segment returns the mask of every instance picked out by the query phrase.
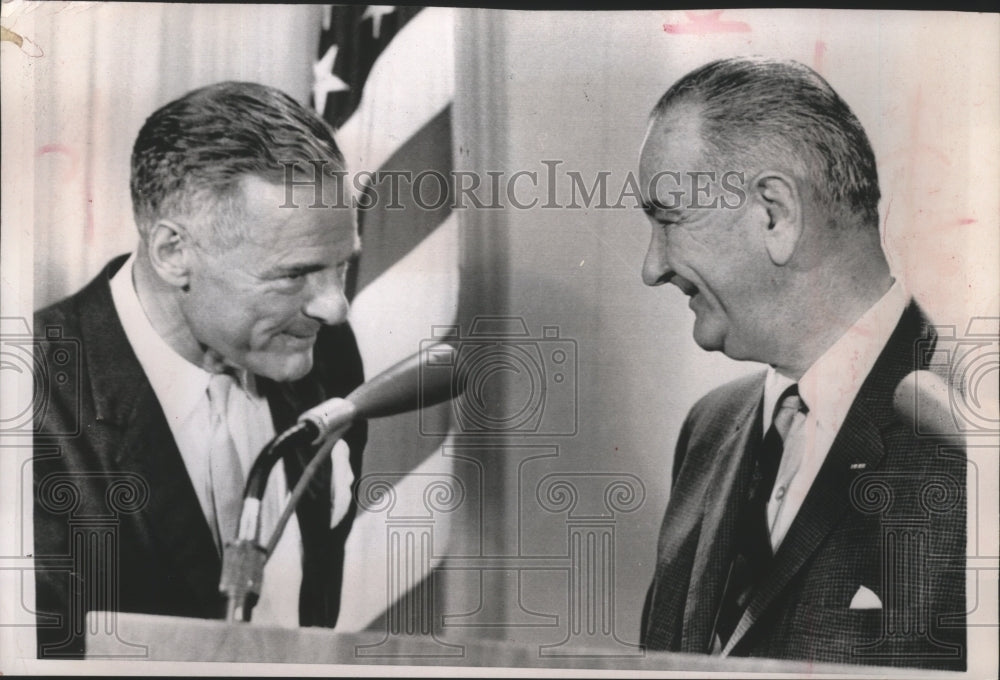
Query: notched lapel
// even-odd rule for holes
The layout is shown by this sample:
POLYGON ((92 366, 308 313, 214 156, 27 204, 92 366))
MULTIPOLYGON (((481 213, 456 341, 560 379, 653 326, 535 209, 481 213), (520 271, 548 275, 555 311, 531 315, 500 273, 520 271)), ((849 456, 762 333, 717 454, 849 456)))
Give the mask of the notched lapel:
POLYGON ((110 279, 126 260, 128 256, 122 256, 112 261, 95 280, 79 294, 80 306, 78 313, 81 332, 82 348, 96 419, 120 427, 125 426, 144 387, 149 388, 148 381, 129 342, 115 310, 110 290, 110 279))
POLYGON ((776 555, 772 569, 755 593, 722 654, 730 654, 819 546, 851 505, 850 488, 854 479, 865 472, 875 470, 885 455, 890 430, 898 424, 893 405, 893 392, 907 372, 923 367, 925 360, 915 356, 918 340, 930 341, 932 347, 934 335, 918 306, 912 301, 904 312, 894 331, 859 391, 839 431, 821 468, 776 555))
MULTIPOLYGON (((267 399, 275 429, 275 434, 279 434, 295 424, 301 414, 326 398, 325 392, 318 380, 308 376, 293 383, 279 383, 258 377, 261 393, 267 399)), ((290 491, 298 481, 304 468, 309 462, 309 458, 312 454, 311 449, 296 455, 285 456, 284 461, 287 482, 290 491)), ((311 482, 307 497, 316 497, 319 488, 325 488, 328 497, 330 483, 323 484, 318 474, 311 482)))
POLYGON ((852 407, 798 513, 774 558, 774 562, 765 579, 756 590, 724 650, 724 654, 729 654, 819 546, 850 506, 850 487, 854 479, 865 470, 851 467, 861 462, 868 469, 875 468, 884 455, 884 445, 880 430, 873 421, 862 402, 858 399, 852 407))
POLYGON ((717 449, 716 463, 711 470, 704 500, 701 532, 693 564, 693 574, 686 601, 681 646, 681 651, 707 653, 711 646, 718 606, 728 575, 740 504, 745 491, 745 472, 751 459, 747 454, 756 437, 760 438, 760 399, 758 398, 733 420, 737 423, 730 434, 717 449))
POLYGON ((117 454, 119 468, 137 473, 149 485, 149 501, 137 519, 145 524, 148 550, 160 554, 171 566, 171 571, 187 583, 193 601, 211 602, 219 597, 217 588, 221 572, 221 560, 191 481, 162 411, 151 388, 146 384, 135 404, 132 416, 123 433, 122 445, 117 454))
POLYGON ((268 401, 276 433, 279 433, 295 424, 302 412, 322 401, 325 395, 319 382, 308 376, 292 383, 280 383, 257 376, 256 378, 260 392, 268 401))
POLYGON ((221 564, 215 544, 185 466, 159 403, 120 324, 110 293, 109 280, 128 257, 124 255, 111 262, 94 282, 80 294, 81 303, 79 313, 82 335, 86 339, 83 349, 96 417, 117 440, 112 442, 113 467, 137 474, 148 487, 149 499, 146 506, 131 516, 144 540, 143 550, 167 561, 172 571, 187 583, 193 601, 211 602, 216 596, 221 564))

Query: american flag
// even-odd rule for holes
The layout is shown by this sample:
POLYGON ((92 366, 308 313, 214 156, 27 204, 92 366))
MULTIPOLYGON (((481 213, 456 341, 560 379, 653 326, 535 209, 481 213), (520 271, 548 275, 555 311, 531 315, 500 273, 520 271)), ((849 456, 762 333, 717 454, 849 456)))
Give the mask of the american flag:
MULTIPOLYGON (((449 179, 453 168, 451 115, 454 96, 454 13, 452 9, 368 5, 325 7, 318 56, 314 66, 313 106, 335 129, 351 173, 421 172, 434 171, 449 179)), ((431 337, 432 328, 456 323, 459 288, 459 245, 457 217, 450 209, 453 187, 447 183, 448 200, 438 200, 436 183, 428 180, 422 205, 418 205, 405 182, 395 205, 389 201, 387 180, 370 182, 366 191, 380 196, 374 207, 358 210, 363 252, 349 274, 348 293, 352 300, 351 323, 357 335, 367 377, 372 376, 420 348, 421 341, 431 337)), ((417 414, 373 421, 365 456, 365 475, 373 471, 400 474, 401 481, 396 484, 397 503, 405 503, 407 495, 421 497, 426 476, 451 471, 451 459, 441 455, 442 437, 421 436, 417 414)), ((339 630, 357 630, 366 626, 390 605, 386 581, 386 518, 360 511, 348 542, 339 630)), ((444 405, 429 416, 440 420, 435 432, 447 431, 448 408, 444 405)), ((435 554, 445 550, 446 530, 435 536, 435 554)))

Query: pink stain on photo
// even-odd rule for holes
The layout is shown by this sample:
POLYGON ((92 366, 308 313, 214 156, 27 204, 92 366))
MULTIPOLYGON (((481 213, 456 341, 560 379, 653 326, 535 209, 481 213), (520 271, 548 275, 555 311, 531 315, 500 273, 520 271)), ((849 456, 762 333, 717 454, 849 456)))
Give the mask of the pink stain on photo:
POLYGON ((721 20, 721 15, 726 10, 716 10, 703 13, 688 11, 684 12, 689 22, 675 24, 667 23, 663 24, 664 32, 672 34, 697 34, 720 33, 734 33, 751 32, 751 27, 746 22, 721 20))
POLYGON ((63 172, 62 181, 72 181, 76 176, 80 166, 80 158, 78 153, 71 147, 65 144, 51 143, 39 147, 35 155, 39 158, 46 155, 53 154, 59 154, 66 157, 69 161, 69 166, 67 170, 63 172))
POLYGON ((821 40, 816 40, 814 49, 813 66, 814 70, 822 75, 824 58, 827 47, 826 43, 821 40))
MULTIPOLYGON (((52 154, 57 154, 67 158, 69 162, 68 166, 61 174, 61 182, 68 183, 75 181, 78 177, 81 164, 80 154, 71 146, 58 143, 52 143, 39 146, 34 155, 38 158, 52 154)), ((88 177, 85 181, 84 197, 85 201, 84 212, 85 212, 84 235, 85 242, 91 243, 94 235, 93 196, 88 177)))

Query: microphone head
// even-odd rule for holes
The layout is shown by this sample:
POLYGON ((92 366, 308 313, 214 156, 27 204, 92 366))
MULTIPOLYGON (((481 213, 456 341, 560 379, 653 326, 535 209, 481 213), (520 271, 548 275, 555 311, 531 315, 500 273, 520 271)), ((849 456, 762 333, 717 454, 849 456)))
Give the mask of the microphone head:
POLYGON ((446 352, 457 353, 457 348, 448 342, 440 342, 423 348, 415 354, 401 361, 357 388, 345 398, 356 407, 357 416, 363 418, 383 417, 428 407, 459 396, 463 386, 454 383, 449 376, 440 371, 425 371, 424 369, 432 364, 434 357, 446 352))
POLYGON ((941 377, 928 370, 917 370, 905 376, 894 391, 893 404, 896 411, 905 421, 913 426, 917 434, 944 436, 962 436, 953 414, 951 389, 941 377))

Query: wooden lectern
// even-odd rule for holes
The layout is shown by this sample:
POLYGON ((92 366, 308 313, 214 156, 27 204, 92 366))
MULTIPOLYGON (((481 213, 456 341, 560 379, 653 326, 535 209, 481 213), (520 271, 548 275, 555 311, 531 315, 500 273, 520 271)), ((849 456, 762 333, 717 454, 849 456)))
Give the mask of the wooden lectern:
MULTIPOLYGON (((605 650, 597 646, 572 655, 548 656, 539 645, 513 644, 498 640, 474 640, 414 634, 391 635, 385 631, 367 631, 359 633, 340 633, 318 628, 277 628, 244 623, 230 624, 222 621, 123 613, 91 612, 87 619, 86 658, 91 659, 118 660, 193 661, 434 666, 463 666, 507 668, 590 669, 737 673, 789 674, 800 677, 830 674, 894 677, 912 677, 912 669, 739 658, 721 658, 702 655, 644 652, 637 648, 626 654, 619 648, 605 650)), ((955 677, 947 672, 920 671, 921 677, 955 677)))

